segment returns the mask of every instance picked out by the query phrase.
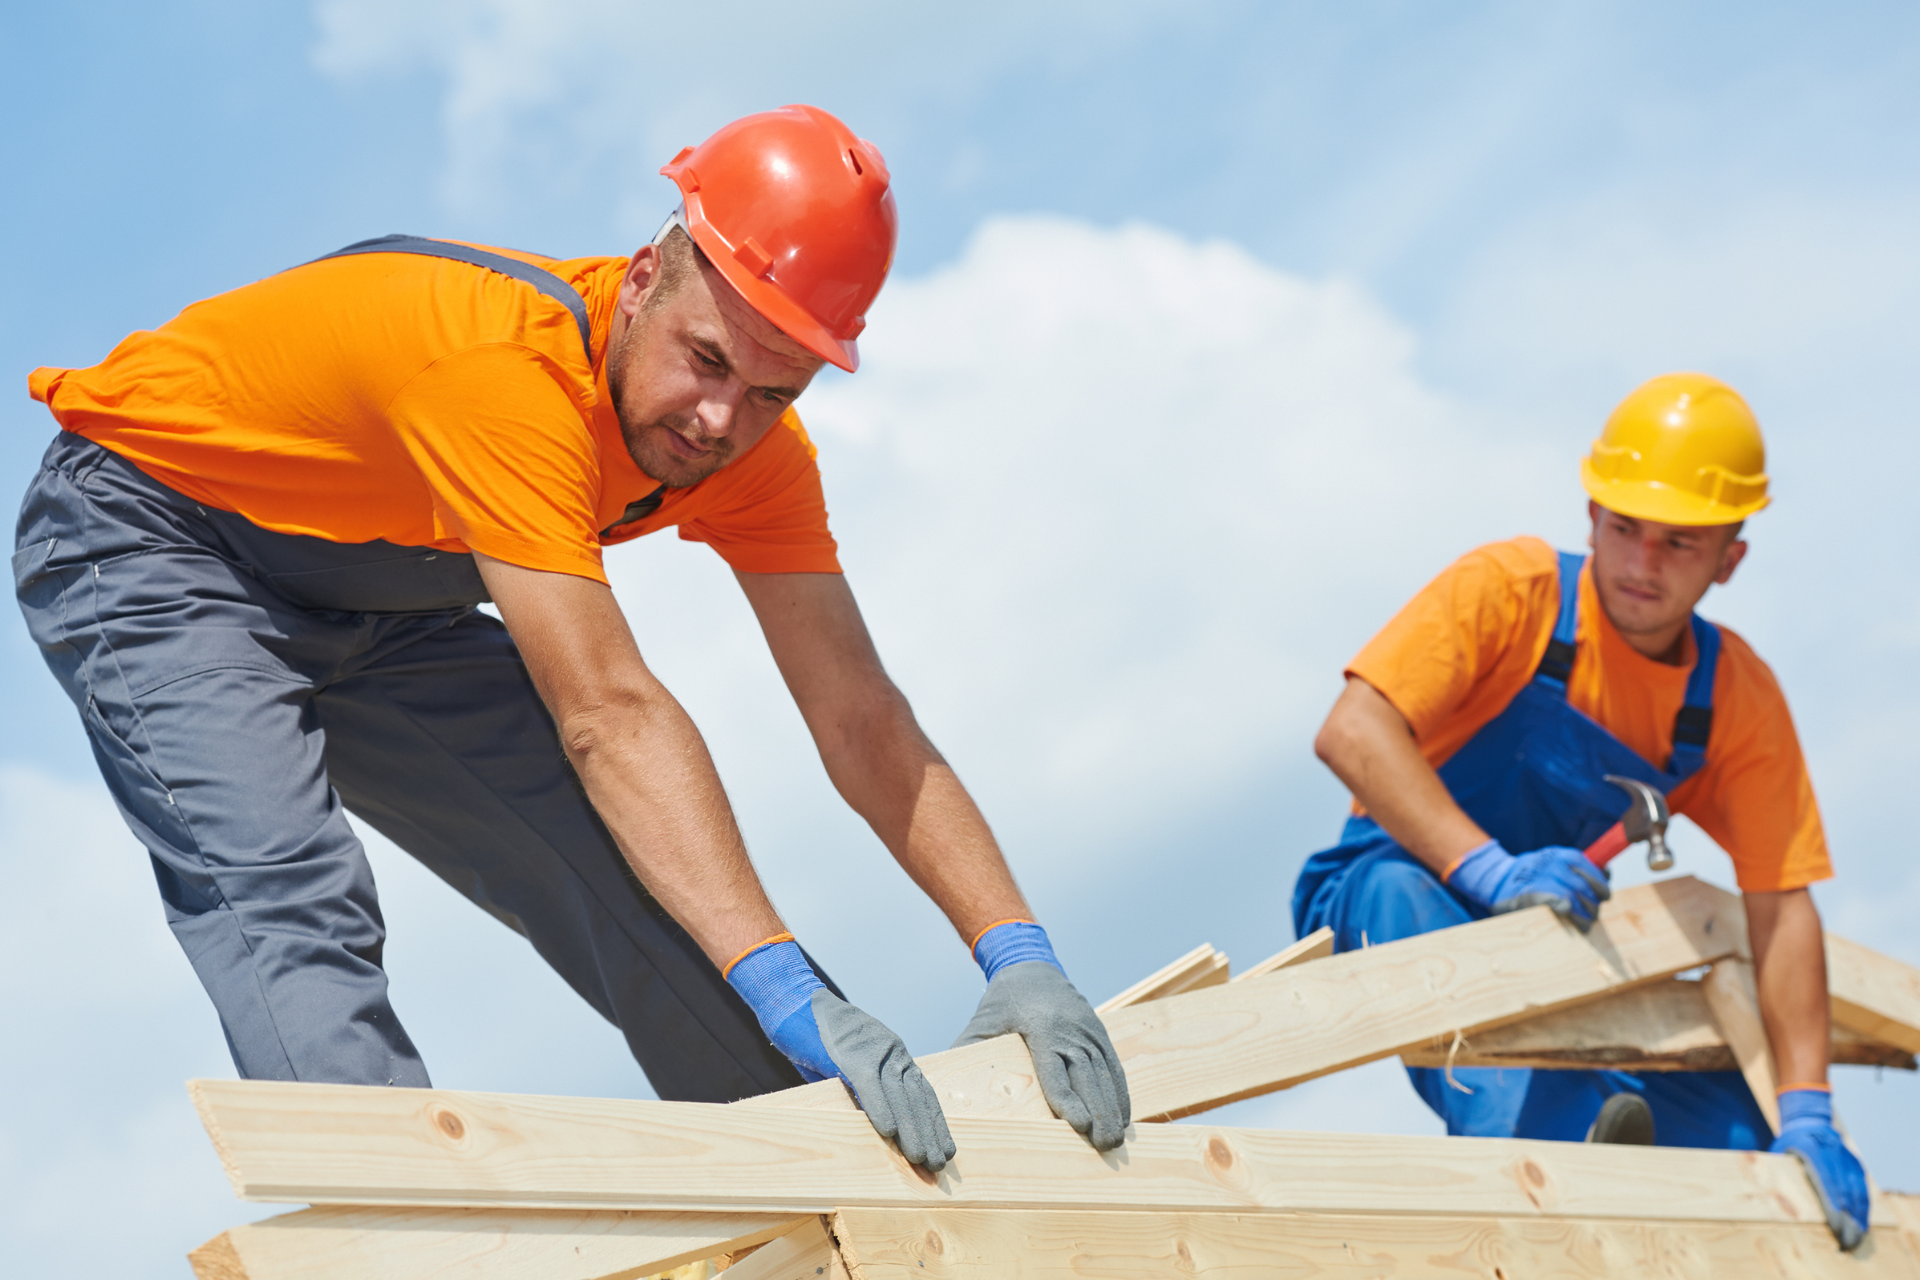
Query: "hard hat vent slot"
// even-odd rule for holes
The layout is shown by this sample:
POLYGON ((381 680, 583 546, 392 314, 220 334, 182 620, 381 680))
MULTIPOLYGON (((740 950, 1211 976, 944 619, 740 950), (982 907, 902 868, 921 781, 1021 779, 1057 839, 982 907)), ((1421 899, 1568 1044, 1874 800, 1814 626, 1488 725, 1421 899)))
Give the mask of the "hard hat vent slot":
POLYGON ((864 169, 856 152, 849 148, 847 154, 848 158, 856 174, 864 176, 864 169))

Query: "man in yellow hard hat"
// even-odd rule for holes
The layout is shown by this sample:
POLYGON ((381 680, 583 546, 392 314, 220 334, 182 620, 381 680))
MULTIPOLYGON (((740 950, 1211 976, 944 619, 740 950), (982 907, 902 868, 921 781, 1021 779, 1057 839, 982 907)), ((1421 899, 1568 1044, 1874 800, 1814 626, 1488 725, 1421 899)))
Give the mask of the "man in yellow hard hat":
POLYGON ((1581 469, 1592 522, 1590 559, 1528 537, 1473 550, 1422 590, 1348 665, 1346 686, 1316 739, 1316 752, 1353 792, 1356 804, 1339 843, 1306 861, 1292 899, 1297 931, 1332 926, 1340 951, 1384 942, 1542 903, 1584 931, 1609 892, 1605 876, 1582 852, 1618 819, 1627 801, 1609 773, 1655 786, 1730 853, 1745 899, 1762 1012, 1782 1082, 1777 1139, 1740 1074, 1454 1069, 1455 1089, 1434 1070, 1409 1068, 1415 1087, 1453 1133, 1791 1151, 1805 1162, 1843 1248, 1858 1244, 1868 1220, 1864 1172, 1833 1129, 1827 1081, 1829 1033, 1822 927, 1807 886, 1832 874, 1819 813, 1787 705, 1771 671, 1740 637, 1692 612, 1711 586, 1727 584, 1747 553, 1742 522, 1768 503, 1763 441, 1753 413, 1733 388, 1703 374, 1669 374, 1638 387, 1614 412, 1581 469))

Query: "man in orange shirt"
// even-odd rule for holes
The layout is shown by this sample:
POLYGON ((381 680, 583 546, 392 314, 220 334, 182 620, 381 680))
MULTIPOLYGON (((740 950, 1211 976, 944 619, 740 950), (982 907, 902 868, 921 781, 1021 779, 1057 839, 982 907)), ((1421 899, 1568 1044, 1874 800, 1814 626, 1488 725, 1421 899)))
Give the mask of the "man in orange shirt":
POLYGON ((1124 1074, 1098 1017, 1066 978, 978 810, 885 673, 837 561, 812 446, 791 407, 824 361, 854 370, 857 339, 891 262, 897 216, 880 152, 818 108, 791 107, 738 120, 666 166, 684 201, 657 239, 628 258, 565 260, 402 236, 367 242, 191 307, 155 332, 134 333, 93 369, 38 369, 29 386, 63 426, 23 504, 14 563, 18 598, 47 662, 77 706, 107 785, 150 856, 170 924, 217 1008, 238 1070, 244 1077, 426 1086, 429 1077, 387 998, 379 905, 348 808, 528 940, 626 1039, 661 1097, 719 1102, 837 1075, 909 1160, 937 1171, 955 1152, 938 1100, 897 1037, 820 977, 765 897, 700 734, 644 663, 601 567, 601 547, 670 526, 715 548, 735 572, 836 786, 972 947, 988 986, 962 1041, 1022 1033, 1049 1104, 1102 1151, 1120 1144, 1130 1117, 1124 1074))
POLYGON ((1605 775, 1625 775, 1657 787, 1731 854, 1745 899, 1762 1011, 1781 1078, 1782 1133, 1775 1139, 1740 1074, 1455 1069, 1456 1088, 1435 1070, 1408 1069, 1418 1091, 1455 1134, 1643 1142, 1795 1152, 1806 1164, 1843 1248, 1858 1244, 1868 1220, 1864 1174, 1833 1128, 1827 1081, 1829 1021, 1821 923, 1807 886, 1832 874, 1817 806, 1786 703, 1771 672, 1739 636, 1692 613, 1711 586, 1728 582, 1747 552, 1741 525, 1767 502, 1763 441, 1750 409, 1730 387, 1701 375, 1677 374, 1649 381, 1619 405, 1582 469, 1592 523, 1590 561, 1527 537, 1476 549, 1431 582, 1356 658, 1315 748, 1357 799, 1340 844, 1307 860, 1292 898, 1297 931, 1332 926, 1340 950, 1382 943, 1529 905, 1546 905, 1584 931, 1609 893, 1605 877, 1581 852, 1618 819, 1627 799, 1605 775))

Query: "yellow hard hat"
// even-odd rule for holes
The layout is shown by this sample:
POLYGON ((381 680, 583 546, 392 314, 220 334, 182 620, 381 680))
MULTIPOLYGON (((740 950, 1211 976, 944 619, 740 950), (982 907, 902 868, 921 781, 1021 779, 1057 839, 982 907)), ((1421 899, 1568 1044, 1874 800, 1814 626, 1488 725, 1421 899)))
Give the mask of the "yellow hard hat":
POLYGON ((1698 373, 1675 373, 1654 378, 1633 391, 1613 412, 1581 468, 1584 488, 1600 506, 1626 516, 1677 525, 1702 526, 1737 523, 1768 504, 1764 445, 1756 416, 1735 390, 1717 379, 1698 373))

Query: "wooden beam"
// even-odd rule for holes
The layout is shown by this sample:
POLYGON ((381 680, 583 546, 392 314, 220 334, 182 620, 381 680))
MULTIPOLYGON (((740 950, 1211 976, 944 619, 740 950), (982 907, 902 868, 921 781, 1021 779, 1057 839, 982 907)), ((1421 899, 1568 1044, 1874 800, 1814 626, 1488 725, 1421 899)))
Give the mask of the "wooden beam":
POLYGON ((1334 953, 1334 931, 1328 927, 1322 927, 1244 972, 1230 979, 1236 982, 1262 976, 1296 964, 1323 958, 1334 953))
POLYGON ((465 1280, 620 1280, 654 1273, 777 1237, 799 1225, 796 1215, 448 1208, 384 1208, 329 1206, 300 1211, 229 1230, 188 1255, 198 1280, 417 1280, 421 1277, 457 1276, 465 1280))
MULTIPOLYGON (((1669 979, 1465 1038, 1456 1051, 1450 1036, 1402 1055, 1408 1065, 1430 1067, 1607 1068, 1640 1071, 1735 1071, 1741 1069, 1710 1011, 1700 981, 1669 979)), ((1869 1065, 1910 1071, 1917 1069, 1914 1055, 1834 1024, 1830 1060, 1837 1064, 1869 1065)))
POLYGON ((1852 1255, 1840 1254, 1824 1224, 1671 1223, 1480 1216, 1354 1216, 1278 1214, 845 1209, 835 1216, 833 1228, 860 1280, 1129 1280, 1162 1276, 1211 1280, 1405 1277, 1606 1280, 1635 1275, 1737 1280, 1920 1280, 1920 1264, 1905 1240, 1888 1231, 1852 1255))
POLYGON ((198 1081, 193 1095, 235 1189, 243 1198, 313 1203, 502 1206, 800 1214, 850 1206, 1183 1209, 1515 1214, 1774 1222, 1823 1220, 1800 1164, 1785 1156, 1510 1140, 1280 1133, 1193 1125, 1139 1126, 1122 1149, 1101 1155, 1061 1121, 954 1120, 958 1156, 937 1178, 909 1165, 859 1114, 751 1109, 724 1105, 554 1098, 273 1082, 198 1081))
POLYGON ((793 1231, 774 1240, 728 1268, 725 1273, 734 1280, 847 1280, 848 1274, 840 1253, 821 1216, 809 1216, 793 1231))
POLYGON ((1228 957, 1208 944, 1203 944, 1096 1007, 1096 1011, 1103 1014, 1147 1001, 1223 983, 1228 980, 1230 967, 1228 957))
MULTIPOLYGON (((1660 979, 1745 950, 1744 908, 1739 900, 1687 876, 1622 890, 1602 908, 1599 923, 1584 936, 1540 907, 1279 970, 1260 978, 1181 994, 1115 1011, 1103 1019, 1125 1064, 1137 1120, 1177 1118, 1424 1046, 1437 1037, 1467 1036, 1660 979)), ((1022 1041, 1013 1036, 919 1058, 919 1064, 940 1095, 949 1118, 1049 1118, 1022 1041)), ((852 1100, 842 1084, 832 1080, 749 1100, 738 1106, 853 1111, 852 1100)))
POLYGON ((1743 958, 1731 958, 1715 963, 1699 984, 1716 1024, 1728 1044, 1756 1102, 1774 1133, 1779 1133, 1778 1080, 1770 1043, 1761 1014, 1752 964, 1743 958))
POLYGON ((1900 1047, 1910 1053, 1920 1054, 1920 970, 1830 933, 1825 938, 1832 1017, 1837 1023, 1880 1041, 1900 1047))
MULTIPOLYGON (((1835 1023, 1874 1040, 1899 1047, 1909 1053, 1920 1054, 1920 969, 1828 932, 1825 936, 1831 1015, 1835 1023)), ((1699 890, 1715 897, 1728 909, 1742 901, 1739 895, 1702 883, 1699 890)), ((1740 954, 1750 960, 1752 955, 1744 943, 1744 928, 1740 954)))

